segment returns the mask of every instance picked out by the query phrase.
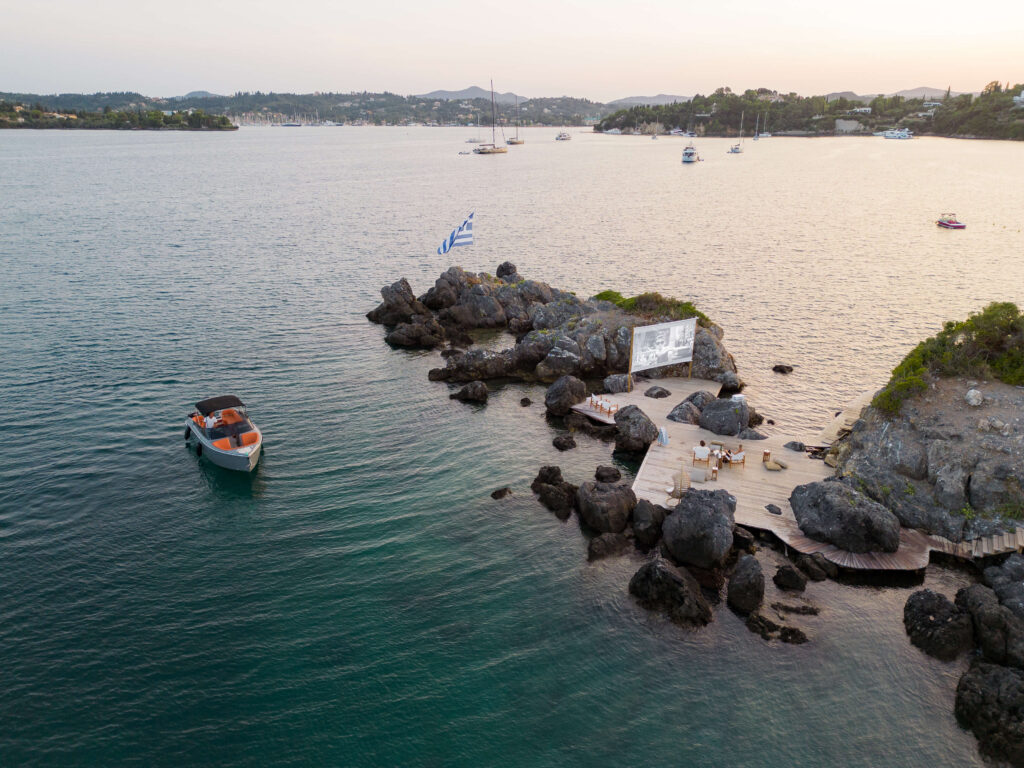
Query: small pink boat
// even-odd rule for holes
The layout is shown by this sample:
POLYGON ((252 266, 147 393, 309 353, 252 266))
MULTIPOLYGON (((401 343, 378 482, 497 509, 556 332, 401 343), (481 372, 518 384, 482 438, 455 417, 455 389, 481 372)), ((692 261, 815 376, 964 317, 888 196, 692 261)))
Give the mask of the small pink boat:
POLYGON ((937 226, 950 229, 966 229, 966 224, 959 222, 954 213, 943 213, 937 221, 937 226))

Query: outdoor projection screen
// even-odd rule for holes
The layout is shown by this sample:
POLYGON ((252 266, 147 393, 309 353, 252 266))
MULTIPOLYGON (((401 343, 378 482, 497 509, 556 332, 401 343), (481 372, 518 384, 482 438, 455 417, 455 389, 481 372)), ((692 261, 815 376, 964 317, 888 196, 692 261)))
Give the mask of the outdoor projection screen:
POLYGON ((693 356, 694 339, 696 328, 696 318, 634 328, 630 371, 637 371, 691 361, 693 356))

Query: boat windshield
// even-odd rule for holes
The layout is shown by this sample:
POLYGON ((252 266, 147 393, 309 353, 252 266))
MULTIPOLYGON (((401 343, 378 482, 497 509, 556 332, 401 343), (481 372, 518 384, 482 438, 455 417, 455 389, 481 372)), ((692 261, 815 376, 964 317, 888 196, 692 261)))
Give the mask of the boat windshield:
POLYGON ((216 414, 218 423, 212 428, 205 431, 211 440, 215 440, 226 437, 235 437, 240 434, 254 430, 255 428, 246 413, 233 409, 229 409, 216 414))

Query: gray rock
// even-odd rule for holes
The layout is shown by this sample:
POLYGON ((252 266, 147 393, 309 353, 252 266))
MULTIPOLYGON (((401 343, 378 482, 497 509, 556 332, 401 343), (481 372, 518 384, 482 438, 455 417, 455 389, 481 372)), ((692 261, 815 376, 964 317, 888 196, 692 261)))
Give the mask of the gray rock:
POLYGON ((727 596, 727 603, 740 613, 747 614, 756 610, 761 604, 764 594, 765 582, 761 567, 756 558, 751 555, 743 555, 739 559, 728 583, 727 596))
POLYGON ((772 514, 779 515, 783 514, 781 508, 774 504, 769 503, 765 506, 766 510, 772 514))
POLYGON ((796 565, 807 577, 813 581, 823 581, 829 578, 835 578, 838 574, 838 567, 829 561, 820 553, 815 553, 811 555, 799 555, 795 560, 796 565))
POLYGON ((702 410, 699 423, 701 427, 719 435, 737 436, 747 425, 749 417, 748 407, 745 400, 717 399, 704 406, 702 410))
POLYGON ((632 513, 631 524, 638 546, 645 550, 652 548, 656 545, 661 537, 664 519, 669 514, 669 510, 661 506, 655 505, 645 499, 641 499, 637 503, 632 513))
POLYGON ((631 543, 628 537, 621 533, 606 533, 590 538, 588 545, 588 561, 592 561, 622 554, 631 549, 631 543))
POLYGON ((404 277, 392 284, 381 288, 382 304, 367 314, 367 318, 374 322, 389 326, 396 326, 401 323, 409 322, 414 315, 429 316, 429 309, 416 299, 408 282, 404 277))
POLYGON ((576 377, 566 375, 561 377, 550 386, 545 395, 545 405, 548 413, 558 416, 564 416, 570 412, 571 406, 583 401, 586 396, 586 388, 584 383, 576 377))
POLYGON ((600 482, 611 483, 618 483, 621 479, 621 473, 616 467, 608 466, 598 466, 595 472, 595 479, 600 482))
POLYGON ((671 396, 671 392, 663 387, 655 385, 651 387, 644 392, 644 396, 657 399, 665 398, 671 396))
POLYGON ((1012 612, 1019 618, 1024 619, 1024 556, 1015 552, 999 566, 991 566, 984 569, 983 576, 984 583, 994 591, 1000 603, 1012 612))
POLYGON ((772 639, 774 635, 782 629, 782 626, 759 613, 751 613, 746 622, 746 626, 749 631, 759 635, 766 640, 772 639))
POLYGON ((683 402, 673 408, 667 416, 668 419, 679 423, 692 424, 699 424, 700 418, 700 411, 693 402, 683 402))
POLYGON ((788 626, 783 626, 780 631, 779 638, 782 642, 793 644, 802 644, 809 641, 806 635, 800 628, 788 626))
POLYGON ((913 593, 907 601, 904 610, 904 625, 912 644, 940 660, 951 661, 973 644, 973 628, 971 615, 941 594, 925 589, 913 593))
POLYGON ((686 403, 691 403, 700 411, 709 403, 716 401, 718 398, 712 393, 706 390, 700 390, 687 397, 683 402, 686 403))
POLYGON ((637 503, 636 496, 628 486, 586 480, 577 490, 577 505, 582 520, 591 528, 599 532, 620 533, 626 528, 630 515, 637 503))
POLYGON ((773 366, 772 371, 777 373, 788 374, 793 371, 793 366, 782 364, 777 364, 773 366))
POLYGON ((504 498, 512 493, 510 488, 506 486, 506 487, 501 488, 494 491, 490 494, 492 499, 496 499, 496 500, 504 498))
POLYGON ((969 389, 965 395, 964 399, 969 406, 976 407, 983 406, 984 398, 981 392, 976 389, 969 389))
POLYGON ((795 441, 790 441, 784 444, 784 448, 797 452, 804 452, 806 449, 806 445, 802 442, 793 440, 795 441))
POLYGON ((542 380, 553 380, 562 375, 581 373, 581 351, 578 343, 570 337, 561 335, 556 338, 553 346, 543 360, 537 364, 535 371, 536 376, 542 380))
POLYGON ((606 377, 603 381, 603 387, 605 392, 609 394, 617 394, 629 391, 629 378, 627 374, 613 374, 606 377))
POLYGON ((645 451, 650 444, 657 438, 658 429, 646 414, 635 405, 629 405, 615 412, 614 418, 618 431, 616 438, 616 451, 636 453, 645 451))
POLYGON ((961 678, 957 687, 955 709, 956 718, 961 725, 971 730, 977 739, 979 750, 988 757, 1015 766, 1024 765, 1024 672, 976 660, 961 678))
POLYGON ((577 444, 572 435, 559 435, 553 439, 553 446, 560 451, 565 451, 576 447, 577 444))
POLYGON ((517 275, 517 269, 515 265, 508 261, 504 261, 497 269, 496 276, 503 279, 515 276, 517 275))
POLYGON ((985 659, 990 662, 1024 669, 1024 622, 1006 607, 1000 604, 996 595, 991 589, 981 584, 975 584, 957 591, 955 603, 958 607, 968 612, 971 616, 974 629, 974 637, 985 659))
POLYGON ((807 577, 793 565, 786 564, 786 565, 779 566, 773 578, 773 582, 781 589, 796 591, 803 591, 806 587, 807 581, 807 577))
POLYGON ((440 324, 430 315, 413 314, 408 322, 401 322, 391 331, 385 337, 386 342, 393 346, 413 348, 433 348, 442 344, 446 337, 446 333, 440 324))
POLYGON ((487 402, 488 396, 488 389, 485 383, 481 381, 473 381, 468 384, 456 392, 449 395, 450 399, 456 399, 465 402, 487 402))
POLYGON ((683 495, 674 511, 666 517, 662 527, 664 542, 673 559, 678 563, 709 569, 722 566, 732 546, 736 499, 723 490, 716 491, 688 489, 683 495))
POLYGON ((680 569, 658 559, 647 563, 636 572, 629 583, 629 590, 642 606, 650 610, 657 610, 666 614, 670 620, 683 625, 704 626, 712 620, 711 608, 703 596, 699 585, 691 574, 684 569, 680 569))
POLYGON ((559 466, 546 465, 542 467, 531 485, 531 490, 536 493, 540 502, 562 520, 568 519, 576 502, 577 487, 563 480, 559 466))
POLYGON ((755 544, 755 536, 747 529, 738 525, 733 528, 733 549, 739 552, 752 552, 755 544))
POLYGON ((716 375, 713 380, 718 381, 722 386, 721 394, 739 392, 744 387, 744 383, 735 372, 727 371, 716 375))
POLYGON ((520 399, 520 405, 523 407, 528 407, 532 404, 532 400, 531 402, 530 398, 525 397, 520 399))
POLYGON ((738 439, 745 440, 754 440, 754 441, 767 439, 767 436, 751 428, 744 428, 737 436, 738 439))
POLYGON ((939 503, 949 509, 961 509, 966 503, 966 488, 968 472, 965 466, 963 446, 954 444, 947 440, 938 440, 931 443, 927 450, 927 476, 934 488, 934 494, 939 503))
POLYGON ((831 543, 847 551, 860 553, 876 551, 895 552, 899 546, 900 522, 893 513, 856 490, 838 482, 819 481, 795 487, 789 499, 799 526, 805 535, 817 540, 831 543))

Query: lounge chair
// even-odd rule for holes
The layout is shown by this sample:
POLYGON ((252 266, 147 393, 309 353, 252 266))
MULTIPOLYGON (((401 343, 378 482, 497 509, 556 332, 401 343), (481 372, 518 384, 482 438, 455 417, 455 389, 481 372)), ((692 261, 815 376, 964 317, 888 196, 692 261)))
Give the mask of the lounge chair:
POLYGON ((725 465, 733 465, 740 464, 745 467, 745 452, 741 451, 740 452, 734 453, 728 461, 724 462, 725 465))
POLYGON ((709 466, 710 448, 706 446, 697 446, 693 448, 693 458, 692 462, 695 467, 699 462, 709 466))

